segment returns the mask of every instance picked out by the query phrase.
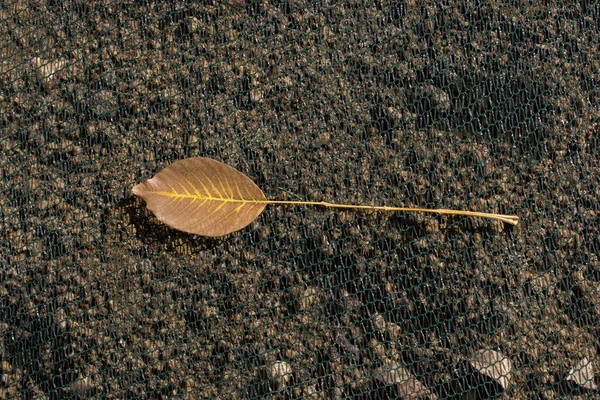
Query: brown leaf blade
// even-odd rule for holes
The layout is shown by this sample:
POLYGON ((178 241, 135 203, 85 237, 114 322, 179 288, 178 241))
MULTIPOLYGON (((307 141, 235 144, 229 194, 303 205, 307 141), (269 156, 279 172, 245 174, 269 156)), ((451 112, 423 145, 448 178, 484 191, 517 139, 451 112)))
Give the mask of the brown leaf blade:
POLYGON ((209 237, 220 237, 244 228, 256 219, 264 209, 268 202, 260 188, 244 174, 225 164, 209 158, 189 158, 172 163, 152 178, 133 187, 133 193, 146 201, 147 207, 160 221, 177 230, 209 237))

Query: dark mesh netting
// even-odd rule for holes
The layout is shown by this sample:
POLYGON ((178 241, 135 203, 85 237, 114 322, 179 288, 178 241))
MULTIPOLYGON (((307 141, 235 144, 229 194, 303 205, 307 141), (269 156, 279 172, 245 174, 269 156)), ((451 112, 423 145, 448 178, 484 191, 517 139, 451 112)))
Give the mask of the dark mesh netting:
POLYGON ((407 1, 285 1, 273 0, 185 1, 39 1, 11 0, 0 2, 0 399, 304 398, 311 399, 484 399, 498 397, 516 399, 598 398, 600 364, 600 213, 600 6, 595 2, 407 1), (271 205, 250 226, 223 238, 211 239, 174 230, 161 223, 130 190, 173 162, 190 157, 213 157, 251 177, 270 199, 470 210, 520 216, 517 227, 481 218, 414 213, 271 205))

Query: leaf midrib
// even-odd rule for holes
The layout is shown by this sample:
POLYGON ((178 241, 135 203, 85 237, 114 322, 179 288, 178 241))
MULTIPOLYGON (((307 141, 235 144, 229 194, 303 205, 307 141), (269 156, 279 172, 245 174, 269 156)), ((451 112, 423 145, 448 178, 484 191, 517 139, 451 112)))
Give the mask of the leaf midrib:
POLYGON ((211 201, 227 202, 232 203, 269 203, 269 200, 243 199, 238 199, 217 197, 198 195, 200 194, 184 194, 175 192, 159 191, 152 191, 150 192, 159 195, 166 196, 171 198, 188 199, 211 201))

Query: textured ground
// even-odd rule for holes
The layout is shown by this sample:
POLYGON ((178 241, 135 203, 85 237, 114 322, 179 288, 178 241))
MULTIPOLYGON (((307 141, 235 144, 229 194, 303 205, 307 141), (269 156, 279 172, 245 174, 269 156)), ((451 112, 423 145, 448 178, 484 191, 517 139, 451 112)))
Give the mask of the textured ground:
POLYGON ((361 2, 234 0, 225 3, 72 1, 15 2, 0 7, 0 399, 107 398, 385 398, 408 393, 379 371, 389 365, 403 366, 431 398, 488 398, 505 391, 508 398, 588 398, 594 395, 600 332, 600 217, 598 213, 600 148, 600 6, 592 4, 477 2, 361 2), (519 215, 523 221, 516 228, 481 219, 270 206, 253 225, 225 239, 209 240, 174 231, 159 223, 131 193, 131 187, 177 159, 206 155, 230 164, 252 178, 270 198, 366 204, 468 209, 519 215), (482 350, 495 350, 513 365, 505 386, 477 371, 473 358, 482 350), (573 367, 586 358, 594 368, 585 386, 567 377, 573 367))

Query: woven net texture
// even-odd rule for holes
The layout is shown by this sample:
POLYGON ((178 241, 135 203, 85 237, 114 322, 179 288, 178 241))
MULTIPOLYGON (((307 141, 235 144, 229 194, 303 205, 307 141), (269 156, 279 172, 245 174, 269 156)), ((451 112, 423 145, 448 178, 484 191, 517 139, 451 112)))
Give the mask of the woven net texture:
POLYGON ((164 398, 451 399, 574 399, 597 398, 600 366, 600 213, 600 6, 594 1, 353 1, 241 0, 218 1, 9 0, 0 3, 0 399, 160 399, 164 398), (130 189, 179 159, 203 156, 225 162, 253 179, 269 199, 470 210, 520 216, 517 227, 481 218, 271 204, 253 224, 224 238, 210 239, 173 230, 157 220, 130 189))

